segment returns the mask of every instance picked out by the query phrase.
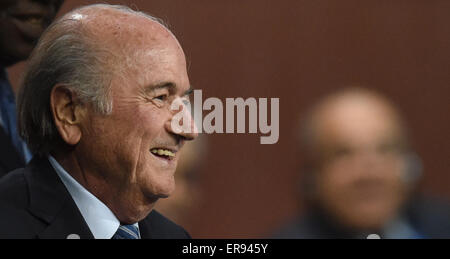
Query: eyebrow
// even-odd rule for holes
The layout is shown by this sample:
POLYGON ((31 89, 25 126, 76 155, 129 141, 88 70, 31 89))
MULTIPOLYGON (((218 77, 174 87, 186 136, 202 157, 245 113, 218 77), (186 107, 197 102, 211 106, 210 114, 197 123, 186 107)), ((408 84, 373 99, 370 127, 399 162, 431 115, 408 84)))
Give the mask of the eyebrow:
POLYGON ((186 91, 185 92, 183 96, 187 96, 192 94, 194 90, 192 86, 190 86, 190 88, 186 91))
POLYGON ((145 86, 145 91, 148 92, 153 91, 159 89, 166 88, 170 90, 176 88, 176 85, 174 83, 170 82, 162 82, 155 85, 150 85, 146 87, 145 86))
MULTIPOLYGON (((155 85, 150 85, 145 88, 146 93, 147 92, 150 92, 156 90, 166 88, 170 91, 176 89, 176 84, 172 82, 162 82, 155 85)), ((184 92, 185 93, 181 96, 187 96, 193 93, 193 88, 191 85, 188 90, 184 92)))

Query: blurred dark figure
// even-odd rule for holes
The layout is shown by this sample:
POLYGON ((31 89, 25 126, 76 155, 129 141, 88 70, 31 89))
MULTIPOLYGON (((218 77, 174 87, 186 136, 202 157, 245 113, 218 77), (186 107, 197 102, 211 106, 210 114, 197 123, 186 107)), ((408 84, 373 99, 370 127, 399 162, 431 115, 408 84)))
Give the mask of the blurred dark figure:
POLYGON ((414 189, 421 172, 421 163, 411 148, 404 123, 394 105, 384 97, 370 90, 351 88, 336 93, 325 98, 315 106, 304 121, 301 130, 301 148, 305 159, 302 183, 302 195, 305 200, 306 212, 303 216, 281 229, 274 237, 279 238, 367 238, 369 234, 376 234, 382 238, 433 238, 450 237, 450 210, 448 204, 433 200, 420 198, 414 189))
POLYGON ((26 145, 19 136, 17 130, 16 121, 15 96, 10 84, 7 76, 6 67, 13 65, 28 58, 43 31, 49 26, 63 2, 63 0, 0 0, 0 177, 12 170, 23 166, 30 160, 31 154, 26 145))

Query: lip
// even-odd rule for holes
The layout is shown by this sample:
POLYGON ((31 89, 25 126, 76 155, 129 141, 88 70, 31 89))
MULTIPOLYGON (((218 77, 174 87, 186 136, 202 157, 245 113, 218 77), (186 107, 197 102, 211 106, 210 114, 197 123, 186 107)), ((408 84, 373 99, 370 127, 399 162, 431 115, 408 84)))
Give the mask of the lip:
POLYGON ((177 154, 178 150, 179 149, 167 147, 154 147, 149 149, 150 154, 155 157, 162 161, 163 161, 167 163, 172 163, 176 161, 178 156, 177 154), (168 150, 174 154, 174 156, 172 157, 165 157, 157 155, 150 151, 154 149, 163 149, 168 150))

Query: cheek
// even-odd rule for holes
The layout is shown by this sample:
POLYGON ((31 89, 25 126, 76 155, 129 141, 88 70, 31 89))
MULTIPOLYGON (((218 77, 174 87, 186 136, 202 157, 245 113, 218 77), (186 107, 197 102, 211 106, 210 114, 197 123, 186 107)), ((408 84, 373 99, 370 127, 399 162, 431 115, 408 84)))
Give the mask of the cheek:
POLYGON ((146 168, 143 170, 141 170, 137 178, 140 188, 144 194, 146 196, 150 197, 154 196, 163 197, 168 197, 174 192, 175 188, 175 183, 173 175, 167 172, 163 172, 157 168, 146 168))
POLYGON ((140 146, 137 145, 147 146, 148 148, 150 142, 158 136, 164 128, 163 113, 158 109, 144 105, 138 106, 132 109, 121 110, 116 112, 114 120, 105 125, 105 126, 115 132, 116 137, 118 142, 123 142, 128 143, 136 149, 140 146))
POLYGON ((393 159, 382 164, 379 170, 381 175, 385 180, 385 181, 389 182, 393 184, 399 184, 406 175, 407 171, 407 166, 406 161, 405 161, 401 158, 396 158, 398 159, 393 159))
POLYGON ((327 193, 331 193, 333 196, 335 192, 337 196, 344 194, 345 190, 357 177, 354 170, 348 165, 344 163, 333 163, 324 167, 321 173, 321 180, 322 190, 327 193))
POLYGON ((168 143, 168 135, 167 135, 164 127, 167 120, 167 114, 158 109, 148 109, 139 111, 136 116, 139 129, 136 129, 137 133, 134 135, 138 136, 140 143, 140 151, 137 167, 137 176, 139 184, 144 187, 145 190, 154 194, 159 194, 164 197, 170 195, 175 188, 174 173, 176 168, 172 165, 166 165, 160 161, 150 153, 150 148, 156 146, 163 144, 168 143))
POLYGON ((19 52, 22 51, 27 51, 31 52, 31 51, 34 46, 31 42, 25 41, 20 33, 15 27, 15 26, 12 21, 8 20, 0 22, 0 28, 2 28, 1 32, 0 33, 0 39, 2 47, 7 47, 8 50, 13 51, 19 52))
POLYGON ((157 137, 164 129, 164 124, 167 119, 166 114, 162 110, 155 108, 140 108, 136 113, 136 118, 132 123, 131 121, 132 128, 138 128, 143 136, 151 139, 157 137))
POLYGON ((356 171, 354 167, 347 163, 331 163, 322 169, 318 187, 320 198, 328 207, 332 207, 338 210, 345 210, 345 208, 349 208, 360 202, 360 198, 358 197, 361 193, 361 188, 359 188, 357 183, 363 176, 363 172, 356 171))

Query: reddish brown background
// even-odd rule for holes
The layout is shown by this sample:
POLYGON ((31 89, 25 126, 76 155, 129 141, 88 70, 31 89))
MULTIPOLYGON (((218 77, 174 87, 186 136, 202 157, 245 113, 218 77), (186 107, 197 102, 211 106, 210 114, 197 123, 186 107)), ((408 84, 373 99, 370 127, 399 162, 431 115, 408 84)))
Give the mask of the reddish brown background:
MULTIPOLYGON (((258 135, 209 135, 209 149, 202 166, 200 187, 204 197, 193 207, 189 224, 185 226, 194 237, 225 237, 236 238, 263 237, 297 211, 296 193, 299 159, 294 152, 294 126, 298 115, 320 95, 341 86, 358 84, 373 87, 386 94, 400 106, 409 122, 416 150, 423 159, 425 171, 422 189, 450 198, 450 122, 449 118, 450 74, 450 1, 446 0, 302 0, 133 0, 107 2, 131 5, 162 18, 168 22, 182 44, 188 58, 191 83, 197 88, 203 89, 204 97, 280 97, 280 139, 276 145, 260 145, 258 135)), ((76 6, 97 1, 66 0, 61 12, 65 12, 76 6)), ((16 85, 23 65, 12 68, 12 80, 16 85)))

